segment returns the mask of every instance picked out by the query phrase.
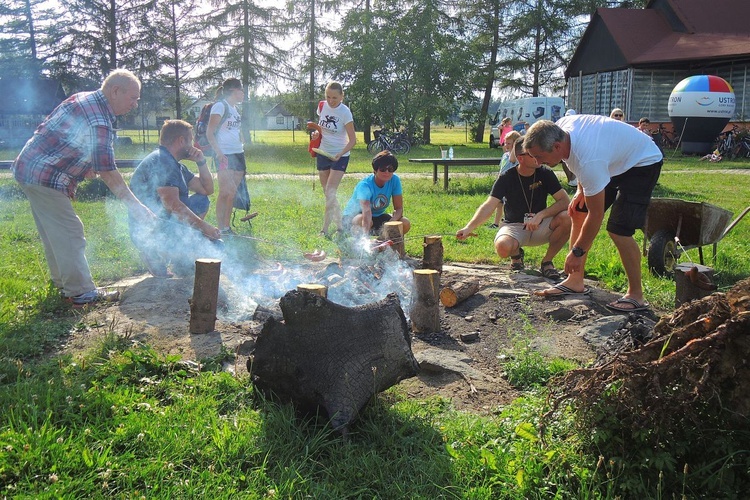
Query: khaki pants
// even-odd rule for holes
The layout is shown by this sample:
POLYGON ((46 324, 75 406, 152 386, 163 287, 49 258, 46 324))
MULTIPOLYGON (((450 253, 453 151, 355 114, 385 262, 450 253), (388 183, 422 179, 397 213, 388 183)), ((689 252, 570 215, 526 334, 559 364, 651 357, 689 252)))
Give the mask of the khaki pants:
POLYGON ((33 216, 42 241, 53 284, 62 290, 65 297, 72 297, 96 289, 85 254, 86 243, 83 224, 74 211, 71 201, 64 193, 50 188, 36 185, 20 184, 21 188, 29 200, 33 216))

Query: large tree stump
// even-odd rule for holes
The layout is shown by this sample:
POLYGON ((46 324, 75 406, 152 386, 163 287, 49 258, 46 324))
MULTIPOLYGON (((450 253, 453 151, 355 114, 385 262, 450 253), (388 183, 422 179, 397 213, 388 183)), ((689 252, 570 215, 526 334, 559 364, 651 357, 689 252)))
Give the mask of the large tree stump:
POLYGON ((404 239, 403 226, 403 222, 399 221, 390 221, 383 224, 382 234, 386 240, 391 240, 393 243, 391 248, 398 253, 401 258, 403 258, 405 254, 404 239))
POLYGON ((475 294, 479 290, 480 286, 478 281, 471 281, 467 282, 458 282, 443 288, 440 292, 440 299, 442 304, 446 307, 453 307, 475 294))
POLYGON ((212 332, 215 328, 221 261, 216 259, 197 259, 195 263, 196 268, 195 272, 193 296, 189 301, 190 309, 190 318, 189 329, 190 333, 200 334, 212 332))
POLYGON ((410 316, 412 324, 412 331, 416 333, 428 333, 440 331, 439 293, 440 279, 440 275, 436 270, 428 269, 414 270, 413 274, 415 282, 416 296, 413 307, 410 312, 410 316))
POLYGON ((313 412, 322 407, 327 413, 333 428, 344 432, 360 411, 373 396, 404 379, 416 375, 419 367, 412 353, 406 319, 396 295, 391 293, 383 300, 368 305, 349 308, 333 303, 322 297, 305 292, 290 291, 279 300, 284 322, 271 318, 266 321, 257 340, 254 354, 248 361, 248 369, 255 385, 263 394, 274 395, 282 401, 294 403, 301 411, 313 412))
POLYGON ((424 237, 424 251, 423 255, 422 268, 427 269, 432 269, 442 273, 443 259, 444 251, 442 241, 442 236, 431 236, 429 235, 424 237))

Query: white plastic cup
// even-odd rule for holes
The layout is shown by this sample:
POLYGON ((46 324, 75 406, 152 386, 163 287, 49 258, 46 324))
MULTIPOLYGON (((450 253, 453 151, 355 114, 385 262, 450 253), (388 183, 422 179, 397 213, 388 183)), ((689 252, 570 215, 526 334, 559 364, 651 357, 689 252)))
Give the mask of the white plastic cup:
POLYGON ((445 150, 441 149, 441 159, 447 159, 447 151, 445 150))

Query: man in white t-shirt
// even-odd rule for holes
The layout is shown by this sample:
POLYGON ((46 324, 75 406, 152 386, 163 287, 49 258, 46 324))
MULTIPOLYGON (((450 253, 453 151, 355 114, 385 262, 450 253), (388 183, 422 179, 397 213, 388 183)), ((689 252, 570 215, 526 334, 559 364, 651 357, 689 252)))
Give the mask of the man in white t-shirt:
POLYGON ((563 282, 536 294, 549 297, 588 292, 584 285, 586 255, 600 229, 606 209, 612 208, 607 224, 607 230, 619 252, 628 281, 628 289, 623 297, 608 305, 610 309, 620 312, 643 310, 649 307, 643 296, 641 269, 641 252, 632 234, 644 225, 652 192, 658 180, 663 160, 662 153, 650 138, 625 122, 594 115, 574 115, 561 118, 555 123, 545 120, 537 122, 529 129, 524 140, 524 149, 541 163, 553 166, 563 161, 578 179, 578 187, 568 209, 572 222, 570 245, 571 249, 565 260, 565 271, 569 275, 563 282))

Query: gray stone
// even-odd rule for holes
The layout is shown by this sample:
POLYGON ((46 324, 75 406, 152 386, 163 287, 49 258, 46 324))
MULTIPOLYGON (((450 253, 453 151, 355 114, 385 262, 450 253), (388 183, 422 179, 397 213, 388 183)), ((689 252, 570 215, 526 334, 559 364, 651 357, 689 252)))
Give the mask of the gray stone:
POLYGON ((572 310, 568 308, 564 307, 554 307, 544 311, 545 316, 546 316, 554 321, 558 321, 559 322, 568 320, 575 316, 576 313, 572 310))
POLYGON ((461 334, 460 337, 461 341, 465 343, 474 342, 478 340, 480 335, 478 331, 474 331, 476 332, 465 333, 461 334))
POLYGON ((526 297, 530 295, 527 291, 509 288, 492 288, 487 290, 489 297, 526 297))
POLYGON ((450 351, 434 348, 429 348, 425 350, 414 354, 421 370, 435 373, 452 372, 467 376, 472 379, 479 380, 494 381, 495 379, 481 371, 474 368, 469 365, 473 360, 463 353, 456 351, 450 351))
POLYGON ((628 318, 613 316, 606 316, 594 321, 589 325, 582 328, 579 333, 586 341, 597 349, 602 346, 607 339, 617 330, 622 327, 628 318))

